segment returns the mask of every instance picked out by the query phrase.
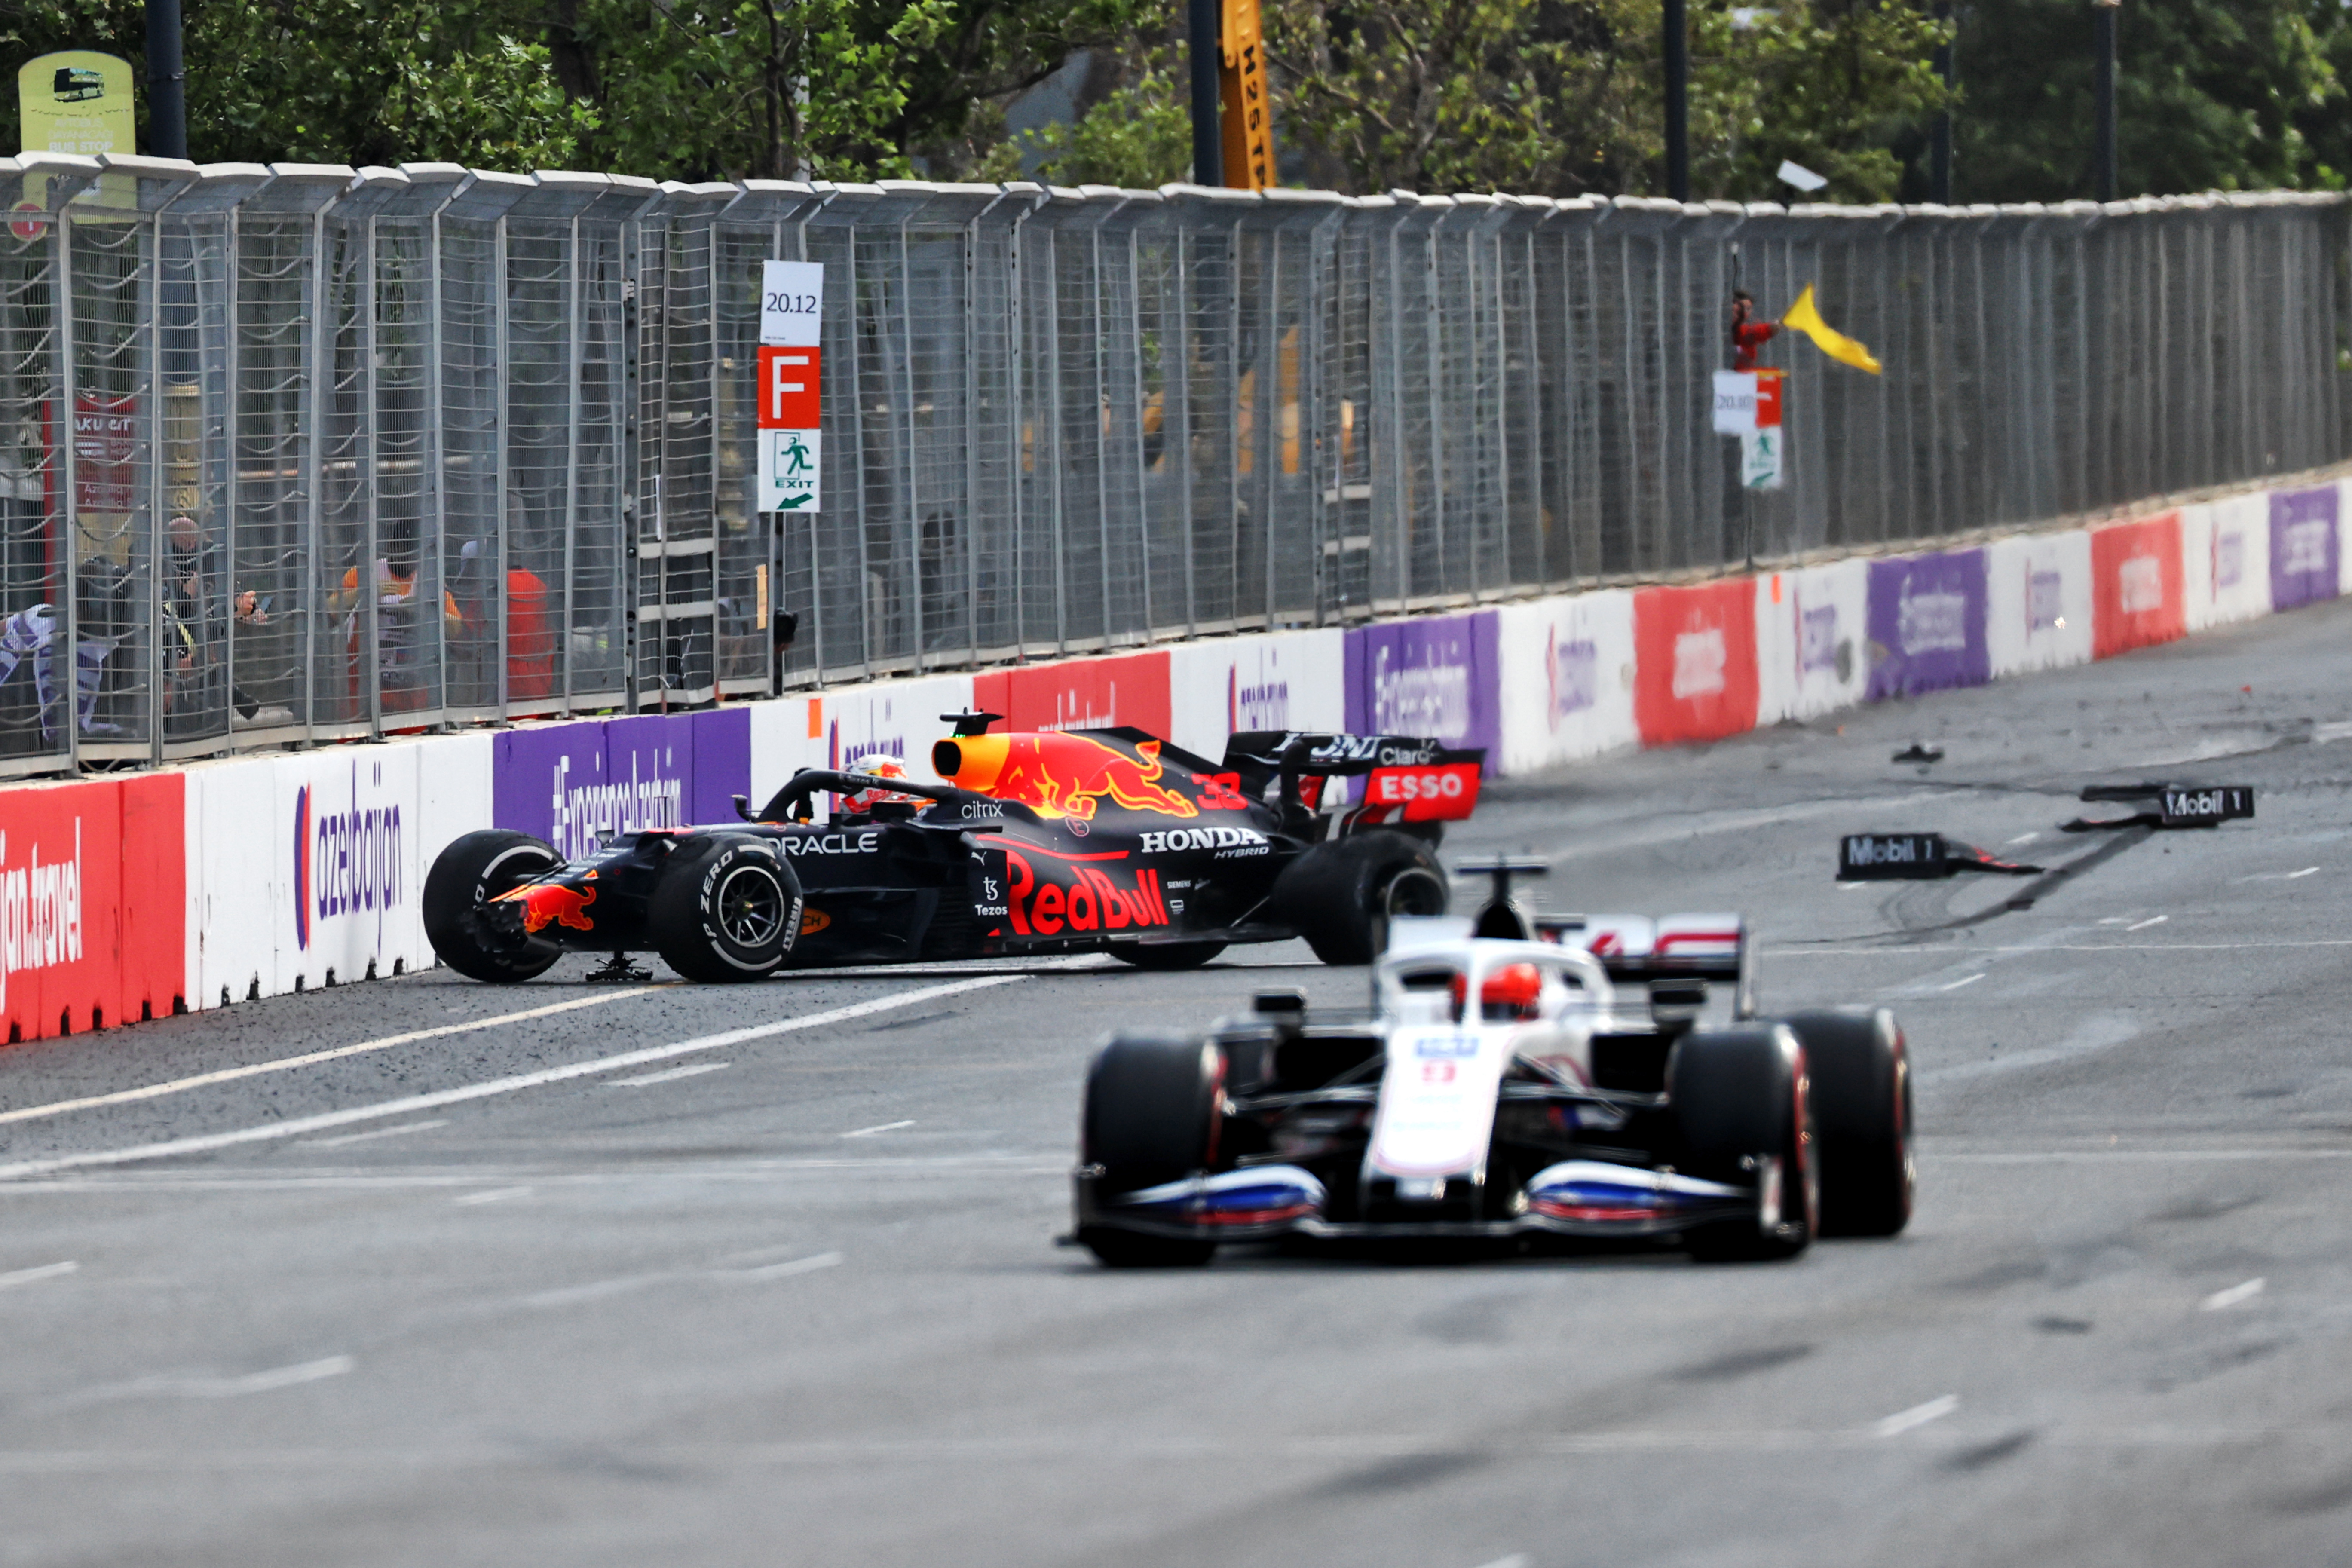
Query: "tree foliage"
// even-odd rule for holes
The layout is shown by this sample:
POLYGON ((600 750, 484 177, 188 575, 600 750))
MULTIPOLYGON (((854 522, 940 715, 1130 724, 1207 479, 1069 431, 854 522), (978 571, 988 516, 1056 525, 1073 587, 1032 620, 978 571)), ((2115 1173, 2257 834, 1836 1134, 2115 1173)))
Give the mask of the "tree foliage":
MULTIPOLYGON (((1055 182, 1150 185, 1186 176, 1191 140, 1181 6, 1129 0, 194 0, 186 9, 190 150, 200 161, 459 162, 489 168, 587 167, 688 180, 760 175, 1010 177, 1026 154, 1055 182), (1109 62, 1077 121, 1007 142, 1003 109, 1083 47, 1109 62)), ((1660 0, 1263 0, 1283 165, 1287 177, 1352 191, 1498 189, 1543 194, 1655 194, 1663 188, 1660 0)), ((1788 158, 1829 176, 1829 200, 1920 197, 1927 126, 1944 98, 1929 60, 1942 34, 1930 0, 1692 0, 1694 194, 1748 200, 1790 195, 1773 173, 1788 158)), ((2122 182, 2126 192, 2343 185, 2352 174, 2352 127, 2343 81, 2352 68, 2352 13, 2341 0, 2126 0, 2121 16, 2122 182)), ((2058 199, 2089 194, 2091 11, 2081 0, 1959 0, 1957 192, 1963 200, 2058 199)), ((0 0, 0 37, 13 64, 54 48, 89 47, 142 58, 142 0, 0 0)), ((0 77, 0 112, 14 113, 14 70, 0 77)))
MULTIPOLYGON (((1658 0, 1275 0, 1267 26, 1285 132, 1314 149, 1318 174, 1343 189, 1496 189, 1549 195, 1654 193, 1664 189, 1662 19, 1658 0)), ((1774 193, 1773 172, 1789 156, 1831 177, 1836 198, 1879 201, 1892 195, 1901 169, 1889 146, 1895 132, 1932 113, 1944 96, 1928 62, 1940 35, 1935 22, 1902 0, 1788 0, 1771 8, 1702 3, 1691 7, 1694 195, 1759 200, 1774 193)))
MULTIPOLYGON (((2282 187, 2338 188, 2352 170, 2352 132, 2347 132, 2339 68, 2352 68, 2352 21, 2337 0, 2130 0, 2118 11, 2118 157, 2122 195, 2282 187)), ((2061 200, 2092 195, 2093 23, 2090 8, 2059 0, 1975 0, 1963 14, 1957 48, 1964 104, 1957 121, 1955 189, 1967 200, 2061 200)))

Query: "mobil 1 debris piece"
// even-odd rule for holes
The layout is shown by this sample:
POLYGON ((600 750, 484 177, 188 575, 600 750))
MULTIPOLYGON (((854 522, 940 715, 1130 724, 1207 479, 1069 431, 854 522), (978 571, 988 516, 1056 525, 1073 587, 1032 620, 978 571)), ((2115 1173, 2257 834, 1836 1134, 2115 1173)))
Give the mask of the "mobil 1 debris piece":
POLYGON ((2085 803, 2139 804, 2143 809, 2126 816, 2095 819, 2077 818, 2062 825, 2064 831, 2082 832, 2133 827, 2174 829, 2218 827, 2227 821, 2253 818, 2255 813, 2253 786, 2147 783, 2129 784, 2087 786, 2079 795, 2085 803))
POLYGON ((1980 872, 2003 875, 2034 875, 2043 868, 2000 860, 1979 848, 1930 831, 1847 835, 1841 839, 1837 879, 1841 881, 1943 879, 1963 872, 1980 872))

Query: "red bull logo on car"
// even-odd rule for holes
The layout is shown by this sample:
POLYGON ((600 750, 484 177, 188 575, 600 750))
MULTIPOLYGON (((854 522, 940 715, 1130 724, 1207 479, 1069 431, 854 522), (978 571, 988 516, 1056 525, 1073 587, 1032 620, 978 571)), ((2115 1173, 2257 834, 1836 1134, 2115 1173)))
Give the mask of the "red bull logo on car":
POLYGON ((1006 851, 1008 882, 1007 916, 1016 934, 1045 936, 1166 927, 1171 923, 1156 870, 1136 870, 1131 885, 1122 887, 1108 874, 1088 865, 1072 868, 1072 880, 1065 884, 1042 877, 1023 854, 1006 851))
POLYGON ((1127 809, 1192 818, 1200 810, 1193 800, 1160 784, 1163 773, 1158 740, 1118 744, 1077 733, 1037 732, 1026 734, 961 736, 937 743, 932 764, 942 778, 961 788, 1026 805, 1045 816, 1091 818, 1105 799, 1127 809))
POLYGON ((581 931, 593 931, 595 921, 585 911, 595 902, 597 890, 593 885, 575 889, 552 882, 531 884, 498 896, 492 902, 518 901, 523 905, 523 923, 526 932, 535 934, 553 924, 581 931))

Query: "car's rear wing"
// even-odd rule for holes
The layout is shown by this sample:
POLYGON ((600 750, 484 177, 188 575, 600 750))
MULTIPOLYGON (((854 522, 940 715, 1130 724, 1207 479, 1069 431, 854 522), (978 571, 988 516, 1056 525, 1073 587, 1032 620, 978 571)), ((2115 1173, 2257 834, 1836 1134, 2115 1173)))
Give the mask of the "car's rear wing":
POLYGON ((1735 1016, 1752 1017, 1756 1012, 1757 954, 1744 919, 1736 913, 1685 913, 1652 918, 1639 915, 1536 915, 1531 921, 1538 940, 1582 949, 1600 960, 1612 981, 1647 984, 1660 994, 1676 980, 1715 981, 1733 984, 1735 1016))
POLYGON ((1324 785, 1329 778, 1364 778, 1361 798, 1348 801, 1349 826, 1462 820, 1469 817, 1476 804, 1486 752, 1483 748, 1454 748, 1430 738, 1288 731, 1255 731, 1234 734, 1227 742, 1223 767, 1241 774, 1247 793, 1261 798, 1267 784, 1279 782, 1283 802, 1318 810, 1326 805, 1324 785))

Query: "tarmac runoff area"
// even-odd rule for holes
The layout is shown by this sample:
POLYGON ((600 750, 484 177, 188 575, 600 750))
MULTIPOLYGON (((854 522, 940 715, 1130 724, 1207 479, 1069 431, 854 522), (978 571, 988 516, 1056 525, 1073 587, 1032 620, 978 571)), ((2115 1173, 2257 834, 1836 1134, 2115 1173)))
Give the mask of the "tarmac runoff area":
POLYGON ((9 1564, 1003 1564, 1566 1568, 1581 1564, 2307 1563, 2340 1560, 2352 1524, 2352 603, 2338 603, 2095 666, 1498 786, 1448 850, 1549 854, 1546 909, 1746 911, 1762 934, 1767 1006, 1880 1000, 1899 1009, 1918 1066, 1922 1205, 1898 1241, 1823 1244, 1792 1265, 1717 1268, 1644 1251, 1481 1261, 1245 1250, 1195 1273, 1115 1276, 1060 1248, 1082 1065, 1108 1029, 1205 1021, 1268 983, 1352 1001, 1365 982, 1285 946, 1176 977, 1077 963, 794 977, 751 989, 588 988, 570 963, 551 981, 500 991, 435 972, 0 1053, 0 1561, 9 1564), (2101 846, 2058 832, 2084 784, 2149 778, 2256 785, 2253 823, 2141 837, 2009 909, 2026 883, 1996 877, 1840 889, 1831 878, 1841 833, 1927 828, 2053 868, 2101 846), (1914 738, 1946 749, 1932 767, 1887 761, 1914 738))

